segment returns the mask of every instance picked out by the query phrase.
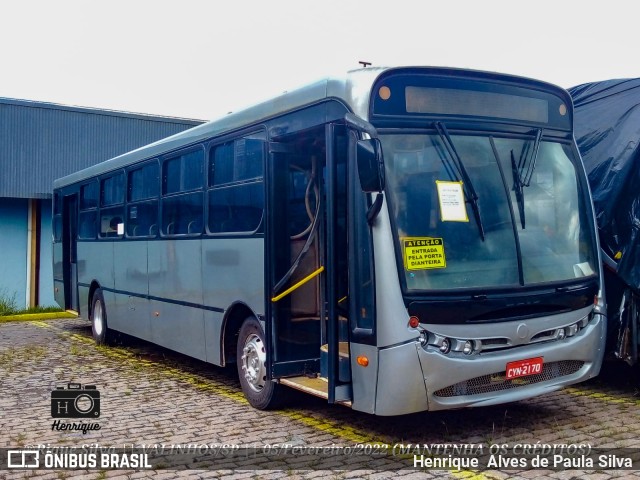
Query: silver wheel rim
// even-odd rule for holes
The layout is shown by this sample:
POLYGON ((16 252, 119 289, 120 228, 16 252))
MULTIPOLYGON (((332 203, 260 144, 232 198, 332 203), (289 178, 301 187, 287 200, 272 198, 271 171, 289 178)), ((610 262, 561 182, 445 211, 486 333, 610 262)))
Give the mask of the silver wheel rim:
POLYGON ((251 334, 246 340, 243 350, 243 354, 241 359, 244 376, 250 388, 256 392, 260 392, 265 387, 266 369, 265 365, 266 359, 266 352, 261 338, 256 334, 251 334))
POLYGON ((99 300, 94 304, 93 319, 94 330, 97 336, 102 335, 104 328, 104 323, 103 310, 101 302, 99 300))

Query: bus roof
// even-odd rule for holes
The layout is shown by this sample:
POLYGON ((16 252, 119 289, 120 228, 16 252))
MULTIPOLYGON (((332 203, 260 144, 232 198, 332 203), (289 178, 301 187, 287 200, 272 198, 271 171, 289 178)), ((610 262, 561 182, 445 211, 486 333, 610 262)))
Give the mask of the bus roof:
POLYGON ((443 67, 368 67, 352 70, 341 76, 329 77, 284 93, 278 96, 179 133, 55 180, 53 186, 59 188, 99 175, 107 173, 150 158, 156 157, 186 146, 267 120, 308 105, 312 105, 328 98, 334 98, 343 102, 352 111, 366 120, 368 114, 370 91, 377 78, 384 72, 391 71, 401 72, 405 71, 454 76, 474 76, 480 79, 511 82, 558 93, 563 92, 568 96, 560 87, 536 80, 499 73, 443 67))
POLYGON ((105 161, 54 181, 54 188, 59 188, 98 175, 121 168, 145 159, 154 157, 194 143, 239 129, 252 124, 256 124, 300 107, 313 104, 328 98, 339 98, 356 113, 365 116, 368 103, 368 91, 377 76, 387 68, 376 67, 349 71, 345 76, 326 78, 280 95, 237 112, 230 113, 224 116, 105 161))

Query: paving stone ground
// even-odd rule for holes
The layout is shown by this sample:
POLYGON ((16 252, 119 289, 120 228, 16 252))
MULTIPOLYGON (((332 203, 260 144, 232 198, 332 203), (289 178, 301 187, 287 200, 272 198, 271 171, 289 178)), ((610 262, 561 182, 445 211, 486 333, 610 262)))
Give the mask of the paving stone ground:
MULTIPOLYGON (((640 477, 639 471, 600 467, 541 470, 505 466, 488 470, 465 468, 424 469, 413 465, 413 455, 378 457, 364 454, 362 444, 377 445, 386 452, 395 447, 472 444, 488 455, 492 445, 530 445, 533 452, 542 445, 577 445, 640 458, 640 406, 638 372, 616 362, 607 363, 598 379, 533 399, 501 406, 443 412, 429 412, 398 417, 374 417, 295 392, 287 408, 271 412, 256 411, 243 398, 234 368, 219 368, 126 336, 116 347, 98 347, 92 342, 90 325, 83 319, 60 320, 0 323, 0 449, 43 446, 62 452, 62 447, 113 448, 148 446, 150 452, 174 448, 187 453, 182 464, 169 454, 165 464, 155 462, 153 470, 88 470, 76 469, 36 470, 20 469, 0 470, 0 478, 62 479, 67 478, 110 479, 167 478, 274 479, 286 478, 379 479, 402 477, 407 479, 438 478, 537 478, 562 479, 585 478, 591 480, 640 477), (100 413, 98 419, 79 422, 99 424, 100 430, 78 431, 55 430, 51 410, 52 390, 69 382, 96 386, 100 394, 100 413), (286 450, 347 447, 340 455, 313 457, 274 454, 282 451, 286 450), (200 448, 199 454, 218 452, 221 444, 245 449, 245 457, 193 456, 187 447, 200 448)), ((446 450, 435 456, 445 459, 451 452, 446 450)))

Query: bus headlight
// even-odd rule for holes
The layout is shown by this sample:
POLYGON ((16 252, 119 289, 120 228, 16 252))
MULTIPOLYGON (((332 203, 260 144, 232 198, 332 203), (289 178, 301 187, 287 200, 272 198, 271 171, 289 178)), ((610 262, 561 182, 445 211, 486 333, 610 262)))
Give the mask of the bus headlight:
POLYGON ((439 348, 440 351, 445 354, 449 352, 450 350, 451 344, 449 339, 448 338, 444 338, 439 348))
POLYGON ((463 349, 463 353, 467 355, 472 354, 474 349, 474 345, 473 341, 469 340, 467 340, 464 344, 463 349))
POLYGON ((572 324, 566 328, 567 332, 567 336, 571 337, 571 336, 575 335, 578 331, 578 324, 572 324))

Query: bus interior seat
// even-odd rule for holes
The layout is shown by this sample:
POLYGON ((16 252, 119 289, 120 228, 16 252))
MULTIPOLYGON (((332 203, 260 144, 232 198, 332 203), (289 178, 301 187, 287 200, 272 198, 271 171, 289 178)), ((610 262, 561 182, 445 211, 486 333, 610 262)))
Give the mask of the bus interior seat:
POLYGON ((210 232, 215 233, 221 233, 227 231, 225 228, 225 224, 229 221, 230 217, 229 206, 214 205, 210 205, 208 217, 209 228, 210 232))
POLYGON ((189 222, 187 229, 187 233, 190 234, 194 234, 201 233, 202 227, 201 223, 197 220, 193 220, 189 222))
POLYGON ((149 236, 156 236, 157 232, 157 226, 156 224, 152 224, 149 228, 149 236))

